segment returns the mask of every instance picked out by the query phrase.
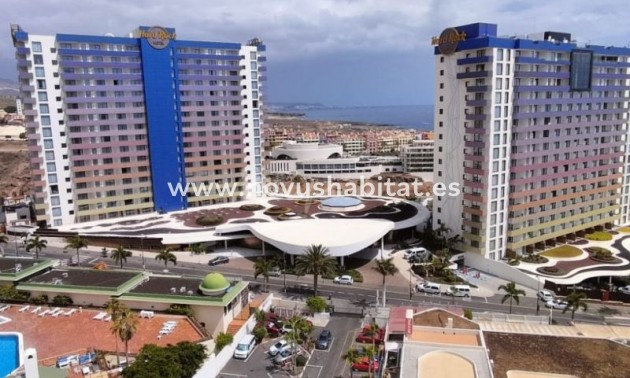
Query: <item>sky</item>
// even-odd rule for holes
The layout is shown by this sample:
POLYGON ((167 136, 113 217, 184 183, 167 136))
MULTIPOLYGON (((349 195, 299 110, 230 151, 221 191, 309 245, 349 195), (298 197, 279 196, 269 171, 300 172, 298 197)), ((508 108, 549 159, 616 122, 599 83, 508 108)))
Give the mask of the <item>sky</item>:
POLYGON ((379 106, 433 104, 434 58, 430 39, 448 27, 478 22, 497 23, 499 35, 522 35, 546 31, 568 32, 581 43, 623 46, 630 46, 630 8, 625 0, 561 0, 551 1, 529 0, 476 0, 218 0, 38 0, 18 1, 1 0, 0 24, 6 25, 5 33, 0 35, 0 78, 16 81, 14 53, 8 25, 16 22, 28 33, 46 35, 60 33, 102 35, 106 33, 124 36, 140 25, 175 27, 178 39, 235 42, 245 42, 254 37, 261 38, 267 47, 268 80, 267 97, 270 102, 320 103, 332 106, 379 106))

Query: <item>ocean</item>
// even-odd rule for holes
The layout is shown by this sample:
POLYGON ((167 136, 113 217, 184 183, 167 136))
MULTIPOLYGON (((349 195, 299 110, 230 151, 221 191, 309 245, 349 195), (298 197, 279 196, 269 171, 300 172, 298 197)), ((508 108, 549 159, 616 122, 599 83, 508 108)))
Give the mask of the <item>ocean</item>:
POLYGON ((355 107, 322 108, 291 110, 291 112, 303 113, 308 120, 358 122, 382 125, 398 126, 406 128, 410 128, 429 131, 433 130, 433 105, 418 105, 414 106, 389 106, 355 107))

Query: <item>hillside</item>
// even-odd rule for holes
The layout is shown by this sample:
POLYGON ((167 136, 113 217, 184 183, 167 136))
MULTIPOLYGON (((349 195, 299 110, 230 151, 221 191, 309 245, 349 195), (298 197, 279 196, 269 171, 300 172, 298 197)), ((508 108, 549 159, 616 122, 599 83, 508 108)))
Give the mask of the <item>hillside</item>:
POLYGON ((0 172, 3 172, 0 176, 0 196, 7 197, 22 196, 31 194, 30 179, 31 175, 28 160, 28 155, 26 142, 12 142, 0 141, 0 172))

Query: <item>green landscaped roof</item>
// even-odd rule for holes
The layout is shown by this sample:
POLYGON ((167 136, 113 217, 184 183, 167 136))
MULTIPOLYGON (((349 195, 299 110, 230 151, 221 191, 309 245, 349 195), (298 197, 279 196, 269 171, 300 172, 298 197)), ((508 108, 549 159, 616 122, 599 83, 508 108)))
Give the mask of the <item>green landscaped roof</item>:
POLYGON ((69 375, 69 370, 67 369, 62 369, 53 367, 49 367, 39 366, 38 369, 40 378, 67 378, 69 375))
POLYGON ((150 293, 128 292, 119 297, 120 300, 129 300, 146 302, 195 305, 208 306, 214 306, 225 307, 237 297, 247 286, 249 282, 241 281, 233 284, 225 294, 221 296, 211 297, 213 296, 202 296, 198 295, 194 296, 179 295, 175 294, 150 293))
POLYGON ((201 288, 211 291, 218 291, 227 289, 231 285, 223 275, 219 273, 214 272, 206 275, 201 284, 201 288))
POLYGON ((13 268, 12 270, 6 269, 0 269, 0 281, 17 282, 29 277, 37 273, 53 266, 52 260, 43 259, 41 260, 24 260, 24 261, 7 258, 0 258, 0 266, 3 267, 9 263, 14 267, 16 262, 22 263, 23 269, 19 272, 15 272, 13 268))

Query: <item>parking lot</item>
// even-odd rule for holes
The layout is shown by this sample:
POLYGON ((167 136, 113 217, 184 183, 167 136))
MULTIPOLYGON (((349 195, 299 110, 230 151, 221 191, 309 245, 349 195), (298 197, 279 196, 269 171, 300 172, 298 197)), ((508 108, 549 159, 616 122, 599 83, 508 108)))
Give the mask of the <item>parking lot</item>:
MULTIPOLYGON (((317 378, 350 377, 350 368, 341 357, 351 346, 358 331, 361 320, 357 318, 339 317, 333 316, 325 327, 315 327, 312 336, 315 340, 323 328, 331 331, 333 337, 331 345, 327 350, 314 350, 308 362, 303 375, 304 378, 317 378)), ((286 373, 274 367, 271 359, 267 354, 267 350, 279 339, 267 339, 257 346, 246 360, 232 359, 220 373, 219 378, 272 378, 289 377, 286 373)))

